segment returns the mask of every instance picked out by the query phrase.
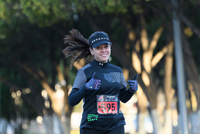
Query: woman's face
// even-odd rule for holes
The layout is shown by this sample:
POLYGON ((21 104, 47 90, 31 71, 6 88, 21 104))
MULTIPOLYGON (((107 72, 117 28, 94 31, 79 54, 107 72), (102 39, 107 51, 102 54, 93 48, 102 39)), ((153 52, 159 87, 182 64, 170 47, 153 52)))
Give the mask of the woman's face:
POLYGON ((107 44, 103 44, 95 48, 91 48, 93 49, 90 48, 90 50, 91 54, 95 57, 93 58, 99 62, 105 63, 108 62, 109 56, 110 58, 111 50, 111 45, 107 44))

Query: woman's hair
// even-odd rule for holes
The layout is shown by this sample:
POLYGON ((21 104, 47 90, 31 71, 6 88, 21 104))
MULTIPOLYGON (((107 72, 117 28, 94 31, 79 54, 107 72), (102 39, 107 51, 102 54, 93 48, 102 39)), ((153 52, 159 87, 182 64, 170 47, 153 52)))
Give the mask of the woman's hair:
POLYGON ((89 49, 90 45, 87 39, 85 39, 79 31, 75 29, 71 29, 73 30, 70 30, 70 34, 65 36, 64 41, 65 44, 67 44, 67 47, 62 51, 65 56, 65 58, 69 58, 67 57, 71 56, 73 57, 71 61, 70 67, 70 69, 77 60, 77 62, 79 61, 83 58, 85 58, 87 62, 91 60, 92 60, 92 56, 89 49))

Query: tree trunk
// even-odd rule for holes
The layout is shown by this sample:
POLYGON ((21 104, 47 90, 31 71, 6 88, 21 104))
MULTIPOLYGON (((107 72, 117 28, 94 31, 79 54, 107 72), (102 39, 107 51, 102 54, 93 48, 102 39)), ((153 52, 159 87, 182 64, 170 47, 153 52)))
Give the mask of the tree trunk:
POLYGON ((183 36, 183 47, 184 63, 186 72, 186 76, 187 74, 189 80, 191 81, 192 85, 192 89, 189 90, 193 90, 195 92, 195 96, 196 100, 194 99, 192 100, 197 102, 197 111, 195 111, 192 109, 190 110, 196 113, 191 113, 190 117, 191 125, 191 133, 199 133, 200 131, 199 121, 200 117, 200 87, 199 76, 198 72, 197 67, 194 60, 187 38, 185 35, 181 35, 183 36))
POLYGON ((54 132, 54 130, 53 127, 54 129, 53 125, 54 127, 53 121, 53 117, 54 116, 45 114, 43 118, 43 122, 45 127, 46 134, 53 134, 54 132))
POLYGON ((139 110, 138 119, 138 133, 141 134, 146 134, 145 129, 145 119, 147 116, 148 112, 147 108, 147 104, 148 102, 146 97, 143 91, 139 85, 139 88, 136 93, 137 93, 138 99, 138 110, 139 108, 138 112, 139 110))
POLYGON ((164 114, 165 114, 165 121, 164 132, 166 132, 162 134, 172 134, 172 114, 171 109, 167 109, 164 114))
POLYGON ((151 115, 153 124, 153 130, 154 132, 152 133, 157 134, 163 134, 163 129, 158 117, 159 117, 158 113, 156 109, 152 109, 151 111, 151 115))
POLYGON ((7 133, 7 129, 8 123, 6 119, 2 118, 0 118, 0 125, 1 123, 0 129, 0 133, 3 133, 1 134, 6 133, 7 133))
POLYGON ((196 113, 192 113, 190 116, 191 128, 191 134, 196 134, 200 132, 200 112, 199 109, 196 113))
POLYGON ((145 122, 144 124, 145 120, 146 116, 147 118, 148 112, 147 111, 142 113, 140 112, 138 115, 138 134, 146 134, 145 127, 145 122))
POLYGON ((71 130, 71 116, 67 116, 65 117, 61 117, 60 119, 61 127, 62 125, 63 134, 70 134, 71 130))
POLYGON ((165 119, 165 123, 164 127, 166 134, 172 134, 172 121, 171 110, 171 106, 172 100, 175 92, 176 91, 172 89, 172 76, 173 60, 173 43, 171 40, 167 46, 167 51, 168 49, 165 59, 165 69, 164 88, 166 96, 166 106, 165 119))
POLYGON ((54 131, 52 131, 56 134, 63 134, 63 127, 62 129, 61 124, 62 124, 59 118, 56 114, 53 114, 53 127, 54 131))
POLYGON ((185 36, 186 35, 181 35, 183 36, 182 40, 183 38, 183 46, 184 64, 186 72, 186 74, 188 77, 188 78, 192 83, 194 92, 195 92, 197 104, 197 109, 200 110, 200 84, 198 72, 197 67, 194 60, 191 50, 189 46, 189 44, 185 36))

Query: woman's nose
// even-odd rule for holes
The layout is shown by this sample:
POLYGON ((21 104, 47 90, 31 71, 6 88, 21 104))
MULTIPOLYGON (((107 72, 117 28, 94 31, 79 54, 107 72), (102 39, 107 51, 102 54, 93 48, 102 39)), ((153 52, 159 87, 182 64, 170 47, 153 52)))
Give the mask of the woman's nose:
POLYGON ((105 51, 107 49, 103 48, 102 47, 101 51, 105 51))

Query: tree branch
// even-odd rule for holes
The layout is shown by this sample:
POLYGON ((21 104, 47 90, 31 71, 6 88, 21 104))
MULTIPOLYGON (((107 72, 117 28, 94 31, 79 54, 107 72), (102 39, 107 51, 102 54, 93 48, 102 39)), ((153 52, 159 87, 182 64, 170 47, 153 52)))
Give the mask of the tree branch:
POLYGON ((152 68, 156 66, 156 65, 163 57, 167 52, 167 46, 164 46, 166 47, 162 47, 164 48, 156 54, 152 59, 151 64, 152 68))
POLYGON ((167 6, 168 7, 178 15, 181 21, 185 23, 188 27, 190 27, 192 31, 196 34, 199 39, 200 39, 200 31, 197 26, 194 25, 183 13, 179 10, 177 9, 179 8, 177 8, 171 4, 169 3, 171 2, 164 2, 167 6))

